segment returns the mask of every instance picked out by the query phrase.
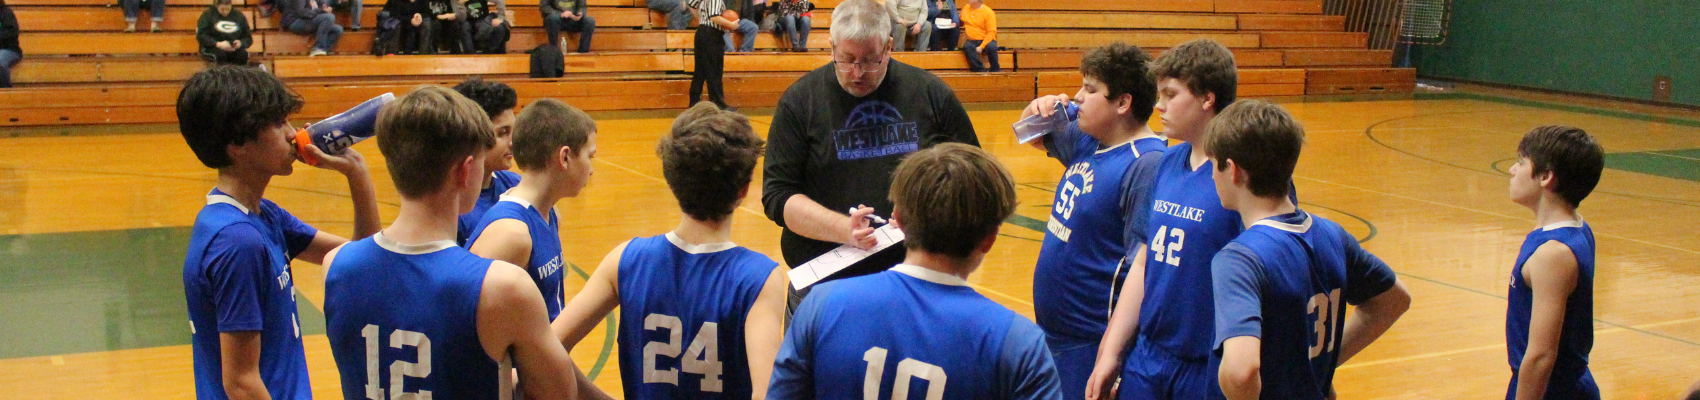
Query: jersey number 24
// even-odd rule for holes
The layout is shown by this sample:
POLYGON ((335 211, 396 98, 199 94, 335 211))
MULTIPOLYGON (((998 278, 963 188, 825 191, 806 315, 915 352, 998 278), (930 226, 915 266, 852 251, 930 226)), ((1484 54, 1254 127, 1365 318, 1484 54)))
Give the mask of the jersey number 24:
MULTIPOLYGON (((643 350, 643 383, 665 383, 677 386, 679 381, 679 369, 669 368, 665 370, 657 370, 656 365, 657 357, 663 356, 673 358, 679 358, 683 336, 683 323, 679 317, 653 313, 646 316, 644 323, 645 330, 650 331, 664 328, 669 330, 669 342, 647 342, 643 350)), ((680 362, 680 369, 687 373, 703 375, 699 387, 706 392, 723 392, 723 383, 721 377, 723 369, 722 364, 718 358, 718 325, 714 322, 703 322, 680 362)))

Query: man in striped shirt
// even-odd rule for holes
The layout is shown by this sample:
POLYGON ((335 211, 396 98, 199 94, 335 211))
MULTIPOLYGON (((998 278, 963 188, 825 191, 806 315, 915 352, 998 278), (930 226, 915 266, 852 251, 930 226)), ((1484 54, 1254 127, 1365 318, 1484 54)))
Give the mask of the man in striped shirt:
POLYGON ((685 5, 697 14, 698 20, 705 22, 698 25, 694 38, 695 65, 690 88, 691 99, 689 104, 694 105, 701 100, 700 95, 706 81, 709 100, 723 109, 734 111, 725 101, 722 83, 722 76, 724 72, 724 55, 726 48, 723 34, 736 28, 737 24, 723 15, 725 8, 724 0, 688 0, 685 5))

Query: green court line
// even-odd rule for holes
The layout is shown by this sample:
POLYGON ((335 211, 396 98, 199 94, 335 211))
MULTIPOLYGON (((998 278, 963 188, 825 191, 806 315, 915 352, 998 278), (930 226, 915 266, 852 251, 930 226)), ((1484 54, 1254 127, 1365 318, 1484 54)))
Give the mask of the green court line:
MULTIPOLYGON (((588 379, 593 380, 597 377, 605 366, 608 359, 612 351, 612 347, 617 338, 617 322, 613 312, 604 317, 607 325, 606 332, 605 341, 597 360, 593 365, 586 375, 588 379)), ((570 269, 582 279, 588 281, 589 275, 575 264, 571 262, 566 262, 570 269)))
POLYGON ((1700 182, 1700 149, 1682 149, 1619 153, 1610 153, 1605 156, 1606 167, 1632 172, 1694 182, 1700 182))
POLYGON ((1413 96, 1418 100, 1453 100, 1458 99, 1483 101, 1553 110, 1611 117, 1646 122, 1665 123, 1690 127, 1700 127, 1700 120, 1653 115, 1616 110, 1609 110, 1586 106, 1562 104, 1476 93, 1454 92, 1446 93, 1417 93, 1413 96))

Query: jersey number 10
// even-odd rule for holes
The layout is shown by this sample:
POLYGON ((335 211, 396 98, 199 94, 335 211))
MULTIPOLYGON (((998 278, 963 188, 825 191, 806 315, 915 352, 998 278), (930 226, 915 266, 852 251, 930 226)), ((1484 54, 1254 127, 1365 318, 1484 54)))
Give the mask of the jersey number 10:
MULTIPOLYGON (((683 336, 683 323, 679 317, 653 313, 646 316, 644 323, 646 332, 662 328, 668 329, 670 333, 668 342, 647 342, 643 350, 643 383, 666 383, 678 386, 679 369, 670 368, 663 370, 656 370, 656 358, 660 356, 679 358, 683 336)), ((704 375, 699 385, 701 390, 707 392, 723 392, 723 382, 721 378, 723 367, 718 358, 718 328, 716 322, 703 322, 680 362, 681 369, 687 373, 704 375)))
MULTIPOLYGON (((929 382, 925 400, 942 400, 947 379, 945 371, 940 367, 913 359, 907 358, 898 363, 891 399, 907 399, 912 378, 918 378, 929 382)), ((872 347, 864 353, 864 360, 868 363, 864 379, 863 400, 878 400, 882 382, 888 350, 880 347, 872 347)))

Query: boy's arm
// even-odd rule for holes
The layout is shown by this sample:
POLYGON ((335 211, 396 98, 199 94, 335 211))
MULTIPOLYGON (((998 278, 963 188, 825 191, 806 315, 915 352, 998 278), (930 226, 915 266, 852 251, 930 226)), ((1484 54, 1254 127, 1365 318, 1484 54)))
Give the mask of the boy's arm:
POLYGON ((996 393, 999 397, 1022 400, 1058 399, 1071 397, 1061 393, 1061 385, 1053 358, 1045 343, 1044 333, 1035 325, 1024 317, 1017 316, 1011 320, 1011 326, 1004 339, 1004 345, 999 359, 1001 384, 1007 386, 1008 393, 996 393))
MULTIPOLYGON (((341 173, 347 178, 354 209, 354 230, 355 240, 366 238, 381 230, 373 185, 364 157, 353 148, 345 149, 340 155, 327 155, 315 146, 304 146, 320 160, 318 168, 328 169, 341 173)), ((330 233, 319 231, 305 250, 295 258, 323 266, 325 254, 332 249, 346 243, 350 240, 330 233)))
POLYGON ((1345 302, 1356 307, 1356 311, 1346 317, 1342 335, 1338 364, 1342 365, 1387 331, 1409 307, 1410 297, 1405 287, 1398 281, 1397 276, 1387 265, 1374 255, 1362 249, 1355 240, 1348 240, 1346 245, 1347 271, 1347 282, 1343 297, 1345 302))
POLYGON ((1108 321, 1106 331, 1101 341, 1093 371, 1089 377, 1085 397, 1089 399, 1105 399, 1117 397, 1113 387, 1122 370, 1124 362, 1123 356, 1132 344, 1137 333, 1144 293, 1146 254, 1146 245, 1142 243, 1136 246, 1135 257, 1129 262, 1127 275, 1117 301, 1108 321))
POLYGON ((519 266, 528 265, 533 243, 527 226, 521 221, 509 218, 497 220, 484 227, 483 232, 474 241, 468 250, 481 257, 503 261, 519 266))
POLYGON ((1577 284, 1578 266, 1574 255, 1569 247, 1559 241, 1550 241, 1541 245, 1525 263, 1523 270, 1524 277, 1533 294, 1532 312, 1529 330, 1528 346, 1518 373, 1517 399, 1539 399, 1543 398, 1557 354, 1568 298, 1577 284))
POLYGON ((211 291, 220 346, 221 373, 227 395, 233 399, 269 399, 270 395, 260 375, 259 363, 264 314, 260 304, 265 295, 262 288, 270 288, 271 277, 269 252, 263 244, 266 239, 252 225, 238 224, 226 228, 217 234, 208 246, 206 275, 211 291))
POLYGON ((1258 399, 1261 391, 1261 377, 1262 293, 1267 281, 1260 262, 1251 250, 1237 242, 1230 242, 1211 261, 1213 298, 1215 309, 1215 341, 1223 359, 1217 372, 1221 389, 1228 399, 1258 399))
POLYGON ((811 295, 798 306, 792 321, 787 329, 772 367, 772 376, 765 395, 769 398, 780 399, 802 399, 813 398, 816 394, 814 383, 814 332, 822 302, 834 285, 815 286, 811 295))
POLYGON ((261 351, 261 331, 241 331, 239 332, 221 332, 219 336, 223 384, 227 396, 233 400, 272 399, 261 377, 258 365, 261 351))
POLYGON ((1218 377, 1221 388, 1226 398, 1231 400, 1254 399, 1260 398, 1262 381, 1260 376, 1261 366, 1260 354, 1261 348, 1260 338, 1251 336, 1238 336, 1223 342, 1222 349, 1223 354, 1218 377))
POLYGON ((619 305, 618 282, 618 270, 623 254, 630 241, 619 245, 608 253, 596 269, 592 272, 585 285, 566 305, 551 325, 551 329, 565 348, 571 350, 608 314, 619 305))
POLYGON ((525 397, 536 399, 575 399, 585 397, 586 392, 593 394, 597 392, 596 387, 581 388, 579 374, 568 353, 551 332, 542 296, 523 269, 508 263, 498 261, 491 264, 483 284, 477 311, 477 330, 484 349, 491 358, 500 360, 511 355, 514 367, 526 373, 519 376, 525 397))
POLYGON ((754 303, 744 322, 745 330, 745 347, 752 385, 752 399, 759 400, 766 398, 775 360, 783 339, 784 329, 784 310, 786 306, 788 280, 785 267, 775 266, 754 303))

